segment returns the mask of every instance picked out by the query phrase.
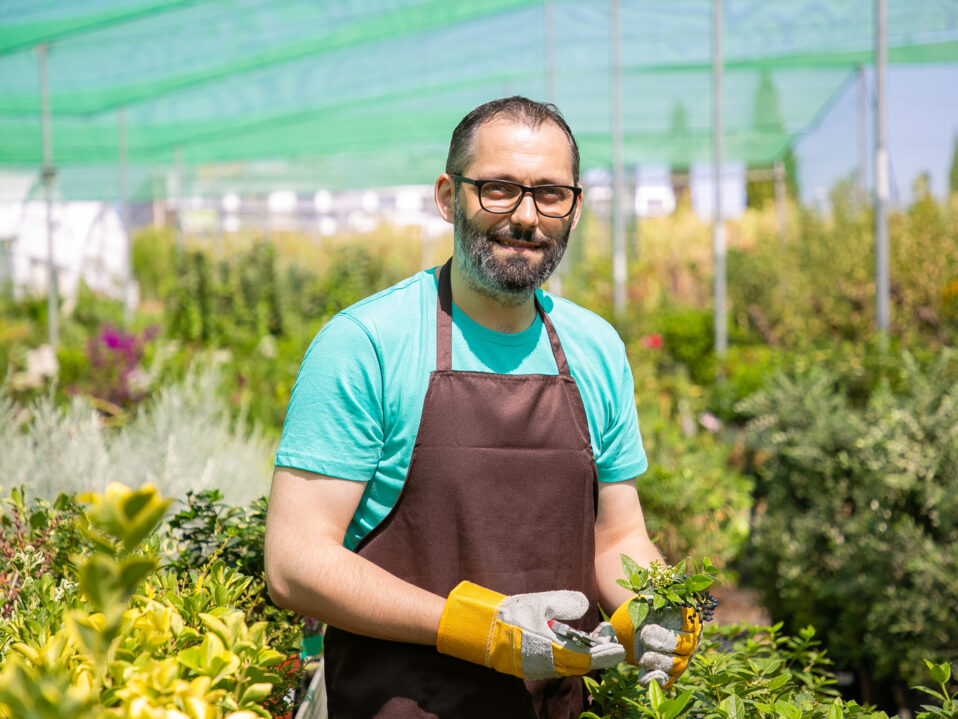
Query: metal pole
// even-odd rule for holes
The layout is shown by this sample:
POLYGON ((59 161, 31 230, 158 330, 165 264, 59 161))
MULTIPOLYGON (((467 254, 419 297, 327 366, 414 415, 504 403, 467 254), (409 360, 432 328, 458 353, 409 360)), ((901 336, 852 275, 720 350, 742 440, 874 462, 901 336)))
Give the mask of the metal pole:
POLYGON ((617 318, 623 319, 626 307, 627 263, 625 241, 624 188, 622 108, 621 59, 621 40, 620 33, 619 0, 610 0, 611 75, 611 110, 613 183, 612 204, 614 313, 617 318))
POLYGON ((125 237, 123 280, 123 297, 124 311, 123 318, 125 326, 129 327, 132 323, 133 304, 132 257, 132 244, 127 181, 128 159, 126 113, 125 108, 120 107, 117 114, 118 136, 120 217, 125 237))
POLYGON ((876 0, 876 38, 875 53, 876 75, 875 124, 875 244, 876 266, 876 319, 879 332, 886 332, 889 327, 889 245, 887 217, 887 208, 889 193, 888 159, 885 142, 885 75, 887 60, 886 33, 886 0, 876 0))
MULTIPOLYGON (((554 0, 545 0, 543 7, 544 67, 544 85, 546 102, 555 103, 556 96, 555 79, 555 9, 554 0)), ((563 292, 563 277, 568 261, 568 255, 566 255, 549 280, 549 289, 553 294, 561 296, 563 292)))
POLYGON ((860 207, 864 207, 868 197, 868 176, 867 107, 867 90, 865 70, 864 65, 859 65, 857 91, 858 96, 857 111, 858 157, 858 179, 860 207))
POLYGON ((714 264, 714 328, 716 353, 720 358, 725 355, 728 347, 726 297, 726 241, 722 216, 722 80, 723 73, 721 40, 722 36, 722 0, 713 0, 713 15, 712 19, 713 31, 713 71, 712 75, 713 105, 713 153, 714 175, 713 248, 714 264))
POLYGON ((45 189, 48 278, 47 282, 48 308, 48 342, 55 349, 58 344, 59 333, 58 324, 58 279, 55 261, 53 203, 53 188, 56 172, 53 162, 53 151, 47 63, 48 47, 47 43, 39 43, 36 48, 38 56, 41 91, 43 154, 42 179, 45 189))
POLYGON ((181 216, 182 208, 183 170, 182 147, 178 146, 174 150, 174 172, 175 176, 174 193, 175 226, 176 232, 176 243, 177 247, 182 248, 185 244, 183 224, 181 216))
POLYGON ((556 98, 555 75, 555 7, 554 0, 545 0, 544 5, 544 52, 545 74, 544 80, 546 100, 554 104, 556 98))
POLYGON ((786 182, 784 162, 781 160, 776 160, 773 165, 776 217, 779 241, 783 242, 785 238, 786 228, 786 205, 787 201, 786 190, 786 182))

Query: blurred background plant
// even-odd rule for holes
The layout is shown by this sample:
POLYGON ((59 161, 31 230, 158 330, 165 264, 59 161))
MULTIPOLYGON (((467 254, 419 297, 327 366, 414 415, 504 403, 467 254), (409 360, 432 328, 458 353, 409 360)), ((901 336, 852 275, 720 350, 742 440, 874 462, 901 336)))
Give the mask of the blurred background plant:
MULTIPOLYGON (((833 660, 842 693, 888 710, 921 705, 908 686, 924 679, 922 659, 955 663, 958 657, 946 638, 958 634, 945 610, 955 593, 955 518, 948 488, 955 481, 953 362, 935 363, 958 339, 958 214, 935 201, 919 177, 912 205, 891 214, 892 328, 886 341, 874 339, 871 220, 850 180, 835 187, 828 216, 790 203, 788 233, 778 235, 774 207, 753 208, 728 223, 729 351, 720 361, 713 353, 710 232, 684 200, 671 217, 645 219, 630 237, 629 309, 623 318, 613 315, 608 221, 587 211, 564 260, 563 294, 614 322, 628 347, 649 471, 637 481, 650 530, 670 562, 708 554, 741 588, 757 590, 765 610, 791 633, 813 624, 833 660)), ((170 230, 143 229, 135 235, 132 260, 142 299, 132 322, 124 325, 121 304, 83 289, 61 318, 61 343, 55 351, 45 344, 46 305, 43 298, 0 299, 0 361, 7 371, 0 395, 0 484, 24 488, 21 503, 44 501, 55 508, 60 493, 103 491, 111 480, 135 486, 148 478, 178 503, 156 549, 179 578, 219 562, 253 578, 246 610, 273 626, 281 623, 258 580, 263 505, 275 446, 302 355, 314 335, 336 311, 424 267, 441 263, 451 250, 451 237, 428 240, 418 229, 381 227, 374 233, 317 238, 290 233, 177 240, 170 230)), ((29 562, 54 562, 41 525, 5 547, 27 572, 29 562)), ((273 635, 286 645, 302 630, 299 621, 289 620, 290 633, 273 635)))

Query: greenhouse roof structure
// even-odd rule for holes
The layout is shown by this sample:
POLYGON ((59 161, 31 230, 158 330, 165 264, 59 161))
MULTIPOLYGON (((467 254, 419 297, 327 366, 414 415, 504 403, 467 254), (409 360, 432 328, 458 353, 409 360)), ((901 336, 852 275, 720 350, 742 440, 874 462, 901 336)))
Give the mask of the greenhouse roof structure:
MULTIPOLYGON (((432 182, 444 160, 451 130, 467 111, 486 100, 514 93, 556 102, 577 135, 587 167, 611 164, 611 36, 617 31, 621 45, 623 160, 629 164, 652 162, 682 165, 711 159, 711 0, 618 0, 618 24, 613 28, 608 0, 5 0, 0 5, 0 166, 38 171, 43 162, 41 58, 46 57, 53 161, 65 194, 109 197, 115 193, 117 159, 125 151, 134 195, 152 196, 158 176, 177 163, 189 169, 194 181, 252 172, 283 174, 304 185, 336 188, 432 182)), ((766 166, 780 157, 863 65, 872 63, 874 40, 873 0, 726 0, 723 4, 723 145, 726 159, 766 166)), ((954 0, 888 0, 889 63, 958 62, 958 3, 954 0)))

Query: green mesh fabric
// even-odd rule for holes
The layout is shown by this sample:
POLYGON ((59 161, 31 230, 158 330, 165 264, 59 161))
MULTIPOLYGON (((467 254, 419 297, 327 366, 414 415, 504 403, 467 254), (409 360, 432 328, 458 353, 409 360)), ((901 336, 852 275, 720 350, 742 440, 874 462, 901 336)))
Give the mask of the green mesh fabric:
MULTIPOLYGON (((124 112, 132 192, 150 197, 178 154, 185 166, 241 165, 254 175, 257 161, 269 159, 297 169, 297 177, 330 189, 432 181, 443 162, 451 130, 466 111, 490 98, 516 93, 557 102, 577 134, 586 166, 611 163, 609 3, 599 0, 346 0, 320 2, 305 0, 6 0, 0 4, 0 165, 35 168, 43 161, 37 43, 47 43, 54 162, 60 169, 64 195, 110 196, 116 187, 106 168, 117 164, 119 108, 124 112)), ((751 165, 766 165, 782 155, 863 62, 872 62, 874 0, 726 0, 723 6, 724 94, 724 156, 751 165)), ((625 163, 662 162, 678 165, 710 160, 711 152, 711 0, 621 0, 622 76, 625 163)), ((953 0, 888 0, 888 38, 890 63, 958 62, 958 7, 953 0)))

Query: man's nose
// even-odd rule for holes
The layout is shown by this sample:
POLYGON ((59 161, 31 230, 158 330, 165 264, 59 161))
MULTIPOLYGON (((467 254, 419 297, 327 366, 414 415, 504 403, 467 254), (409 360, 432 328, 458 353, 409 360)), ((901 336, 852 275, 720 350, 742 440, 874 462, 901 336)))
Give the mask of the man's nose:
POLYGON ((521 227, 530 228, 537 226, 539 221, 539 214, 533 197, 531 192, 525 192, 521 198, 518 205, 512 214, 512 219, 513 223, 521 227))

